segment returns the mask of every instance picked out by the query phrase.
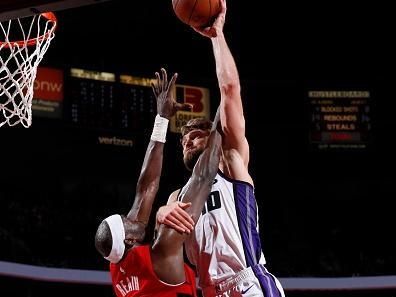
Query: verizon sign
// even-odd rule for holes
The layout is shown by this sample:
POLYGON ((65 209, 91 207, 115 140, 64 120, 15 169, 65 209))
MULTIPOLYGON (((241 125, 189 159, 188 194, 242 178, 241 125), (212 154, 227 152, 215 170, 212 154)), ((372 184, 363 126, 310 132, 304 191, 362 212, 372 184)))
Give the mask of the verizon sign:
POLYGON ((38 67, 36 79, 34 82, 34 93, 32 107, 33 112, 33 116, 38 116, 52 118, 62 118, 62 111, 64 95, 64 81, 63 70, 55 69, 54 68, 38 67))

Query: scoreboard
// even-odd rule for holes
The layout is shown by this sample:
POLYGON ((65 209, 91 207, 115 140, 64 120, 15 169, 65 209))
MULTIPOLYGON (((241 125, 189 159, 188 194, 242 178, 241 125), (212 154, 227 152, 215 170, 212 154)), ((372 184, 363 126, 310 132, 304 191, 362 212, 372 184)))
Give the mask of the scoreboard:
POLYGON ((370 106, 371 94, 370 90, 311 90, 307 92, 308 101, 310 106, 310 141, 317 149, 362 149, 366 148, 370 140, 371 124, 371 110, 370 106))
POLYGON ((150 84, 152 80, 123 75, 118 76, 114 73, 98 72, 72 68, 66 84, 66 92, 65 97, 67 98, 69 107, 69 113, 66 113, 66 120, 70 120, 74 124, 82 127, 109 130, 124 130, 135 131, 140 128, 150 126, 152 119, 155 115, 156 111, 156 101, 152 92, 150 84))
POLYGON ((119 98, 119 105, 120 124, 121 128, 129 128, 133 130, 136 130, 143 126, 149 128, 152 124, 152 120, 156 113, 156 101, 150 84, 155 81, 154 79, 140 78, 127 75, 120 75, 119 98))
MULTIPOLYGON (((151 131, 156 111, 156 100, 151 87, 151 83, 155 82, 155 78, 145 78, 128 75, 74 68, 63 70, 43 67, 38 69, 35 85, 33 105, 33 117, 57 118, 73 126, 98 131, 104 131, 111 134, 130 134, 134 132, 145 133, 145 129, 151 131)), ((209 89, 201 87, 177 84, 173 96, 179 102, 190 103, 194 106, 192 111, 180 111, 170 120, 170 131, 179 132, 181 126, 191 118, 200 117, 210 119, 210 108, 209 89)))

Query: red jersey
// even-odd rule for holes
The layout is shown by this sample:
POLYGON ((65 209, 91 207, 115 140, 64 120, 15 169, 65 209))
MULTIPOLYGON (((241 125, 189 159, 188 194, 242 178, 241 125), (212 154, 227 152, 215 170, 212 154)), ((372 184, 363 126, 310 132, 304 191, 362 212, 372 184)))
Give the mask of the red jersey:
POLYGON ((142 245, 140 246, 136 246, 129 250, 124 258, 117 264, 110 263, 110 270, 113 288, 117 296, 118 297, 146 297, 150 296, 167 297, 196 297, 195 273, 190 267, 185 264, 186 281, 182 284, 178 285, 173 285, 167 284, 158 279, 153 269, 150 252, 150 245, 142 245))

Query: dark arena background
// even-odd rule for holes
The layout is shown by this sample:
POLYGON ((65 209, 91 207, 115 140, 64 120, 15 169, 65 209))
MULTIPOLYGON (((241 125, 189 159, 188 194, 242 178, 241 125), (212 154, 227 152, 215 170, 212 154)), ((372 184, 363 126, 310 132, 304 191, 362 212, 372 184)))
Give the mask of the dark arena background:
MULTIPOLYGON (((396 246, 394 208, 396 177, 395 53, 392 40, 394 23, 390 7, 376 7, 366 4, 324 3, 305 8, 299 4, 264 3, 228 0, 227 20, 224 31, 240 73, 247 134, 250 147, 250 170, 255 182, 260 218, 260 235, 270 271, 280 279, 288 296, 303 297, 385 297, 396 296, 396 246)), ((81 1, 6 1, 0 5, 0 19, 31 12, 30 7, 54 9, 59 21, 56 35, 39 67, 35 88, 32 126, 28 128, 3 126, 0 130, 0 256, 0 295, 30 297, 59 296, 114 296, 109 280, 108 263, 95 251, 94 240, 96 228, 103 218, 113 213, 126 213, 132 204, 136 184, 155 114, 155 102, 148 82, 162 66, 170 73, 178 72, 177 100, 198 104, 196 115, 213 118, 219 99, 214 61, 210 42, 179 21, 173 13, 171 1, 81 1)), ((154 209, 165 203, 171 191, 184 184, 189 175, 182 163, 178 129, 190 115, 182 114, 173 120, 168 134, 160 190, 154 209)))

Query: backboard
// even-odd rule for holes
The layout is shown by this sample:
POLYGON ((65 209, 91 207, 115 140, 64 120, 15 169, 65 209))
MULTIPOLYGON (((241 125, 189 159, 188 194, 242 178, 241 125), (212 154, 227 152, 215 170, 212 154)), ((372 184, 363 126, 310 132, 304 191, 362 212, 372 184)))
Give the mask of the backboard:
POLYGON ((52 12, 65 9, 81 6, 92 4, 98 4, 98 3, 107 1, 109 0, 0 0, 0 21, 4 21, 17 18, 28 16, 36 14, 43 12, 52 11, 52 12))

